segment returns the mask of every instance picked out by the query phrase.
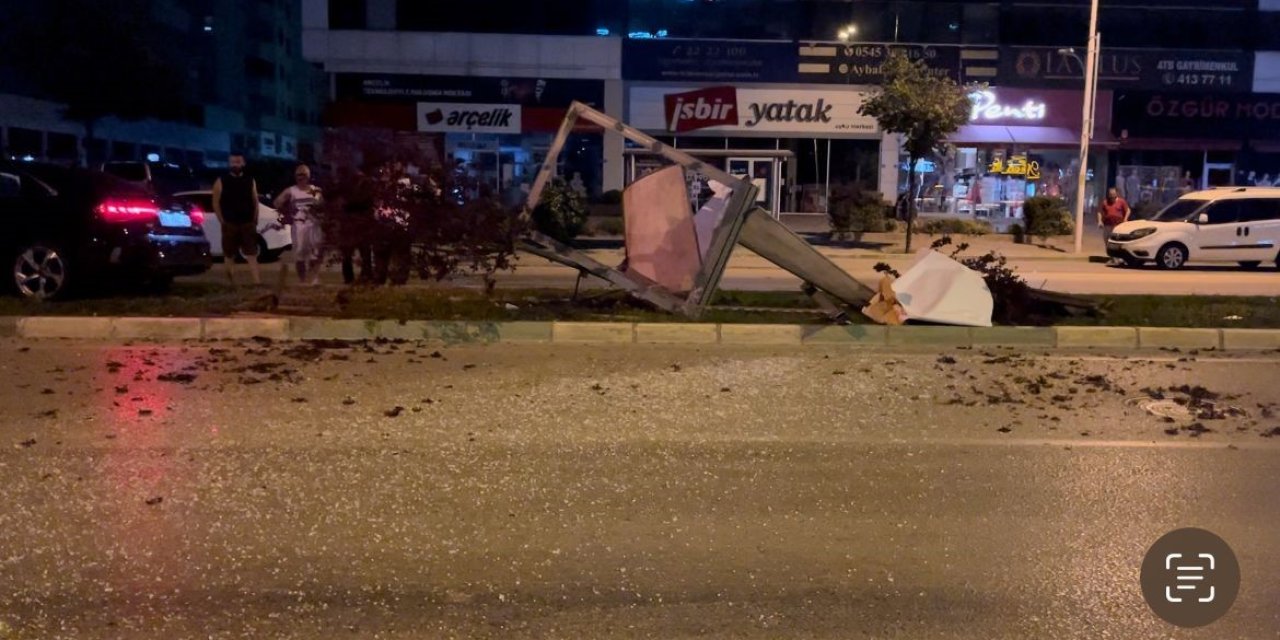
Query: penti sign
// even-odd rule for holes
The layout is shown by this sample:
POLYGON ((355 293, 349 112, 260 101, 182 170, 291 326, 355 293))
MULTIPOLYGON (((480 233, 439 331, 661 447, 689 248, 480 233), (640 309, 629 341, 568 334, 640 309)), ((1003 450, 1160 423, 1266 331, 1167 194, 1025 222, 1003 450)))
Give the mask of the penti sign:
POLYGON ((977 123, 985 123, 1003 121, 1025 121, 1029 123, 1038 123, 1047 117, 1048 111, 1046 103, 1029 97, 1020 104, 1011 104, 1001 103, 996 93, 990 89, 972 92, 969 96, 972 103, 970 122, 977 123))

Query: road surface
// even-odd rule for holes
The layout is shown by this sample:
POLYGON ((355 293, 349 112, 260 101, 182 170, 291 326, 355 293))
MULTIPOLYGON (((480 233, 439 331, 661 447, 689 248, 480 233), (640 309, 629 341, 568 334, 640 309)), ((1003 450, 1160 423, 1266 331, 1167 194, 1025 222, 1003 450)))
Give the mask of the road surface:
POLYGON ((1280 463, 1277 411, 1280 356, 1158 352, 1124 360, 1102 354, 1023 357, 1011 351, 886 352, 814 348, 508 347, 235 343, 169 346, 0 341, 0 602, 0 638, 976 638, 1275 638, 1280 632, 1280 502, 1274 498, 1280 463), (1208 527, 1232 544, 1245 576, 1239 598, 1226 617, 1200 632, 1178 630, 1154 617, 1140 596, 1137 573, 1145 550, 1164 533, 1183 526, 1208 527), (1141 408, 1154 395, 1182 401, 1151 405, 1173 415, 1169 423, 1141 408))

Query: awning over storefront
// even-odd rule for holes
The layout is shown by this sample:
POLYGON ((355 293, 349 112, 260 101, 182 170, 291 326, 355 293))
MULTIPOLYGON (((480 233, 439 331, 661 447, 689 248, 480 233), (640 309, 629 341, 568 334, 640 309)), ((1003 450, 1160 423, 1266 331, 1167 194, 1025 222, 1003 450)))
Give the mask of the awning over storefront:
MULTIPOLYGON (((980 145, 1013 145, 1031 147, 1079 147, 1080 139, 1078 130, 1061 127, 983 125, 970 124, 962 127, 947 140, 953 144, 980 145)), ((1115 144, 1114 139, 1106 132, 1098 131, 1096 137, 1091 141, 1091 145, 1106 146, 1115 144)))

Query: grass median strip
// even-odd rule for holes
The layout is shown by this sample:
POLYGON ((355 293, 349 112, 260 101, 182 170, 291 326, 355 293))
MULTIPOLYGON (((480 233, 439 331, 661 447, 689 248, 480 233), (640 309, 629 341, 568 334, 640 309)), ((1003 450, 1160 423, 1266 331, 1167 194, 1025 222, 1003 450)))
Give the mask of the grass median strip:
MULTIPOLYGON (((590 291, 573 298, 569 291, 554 289, 500 289, 489 295, 475 289, 443 287, 294 287, 285 289, 276 306, 265 306, 261 300, 272 291, 267 288, 235 288, 206 282, 177 282, 168 295, 122 295, 78 298, 57 302, 33 302, 10 296, 0 298, 0 316, 224 317, 243 312, 266 312, 284 315, 379 320, 487 321, 491 322, 604 321, 655 323, 689 322, 688 318, 651 309, 617 291, 590 291)), ((1058 326, 1132 326, 1194 328, 1198 327, 1252 329, 1280 328, 1280 297, 1142 295, 1138 296, 1097 296, 1106 312, 1096 316, 1062 318, 1058 326)), ((722 291, 697 322, 728 324, 828 324, 824 314, 801 292, 722 291)), ((853 323, 870 322, 855 312, 849 316, 853 323)))

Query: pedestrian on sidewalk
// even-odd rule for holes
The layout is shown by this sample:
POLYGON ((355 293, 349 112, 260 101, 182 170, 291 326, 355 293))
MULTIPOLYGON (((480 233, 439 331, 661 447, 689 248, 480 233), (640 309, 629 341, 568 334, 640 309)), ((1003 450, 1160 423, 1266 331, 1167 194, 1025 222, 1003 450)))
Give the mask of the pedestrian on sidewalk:
POLYGON ((213 208, 221 230, 221 243, 228 280, 232 285, 236 284, 236 255, 242 255, 247 262, 253 285, 261 284, 260 268, 257 259, 259 250, 257 224, 258 189, 255 180, 245 173, 245 159, 242 154, 234 153, 228 157, 229 171, 215 181, 212 191, 213 208))
POLYGON ((1097 213, 1098 226, 1103 230, 1104 247, 1106 242, 1110 237, 1116 226, 1128 221, 1133 211, 1125 199, 1119 196, 1118 189, 1113 187, 1109 189, 1105 198, 1099 205, 1097 213))
POLYGON ((299 283, 304 284, 319 285, 323 256, 323 232, 318 215, 319 207, 322 203, 322 194, 320 189, 311 183, 311 172, 307 164, 299 164, 295 170, 295 184, 282 192, 274 201, 276 209, 287 214, 285 218, 291 221, 293 251, 299 283))

